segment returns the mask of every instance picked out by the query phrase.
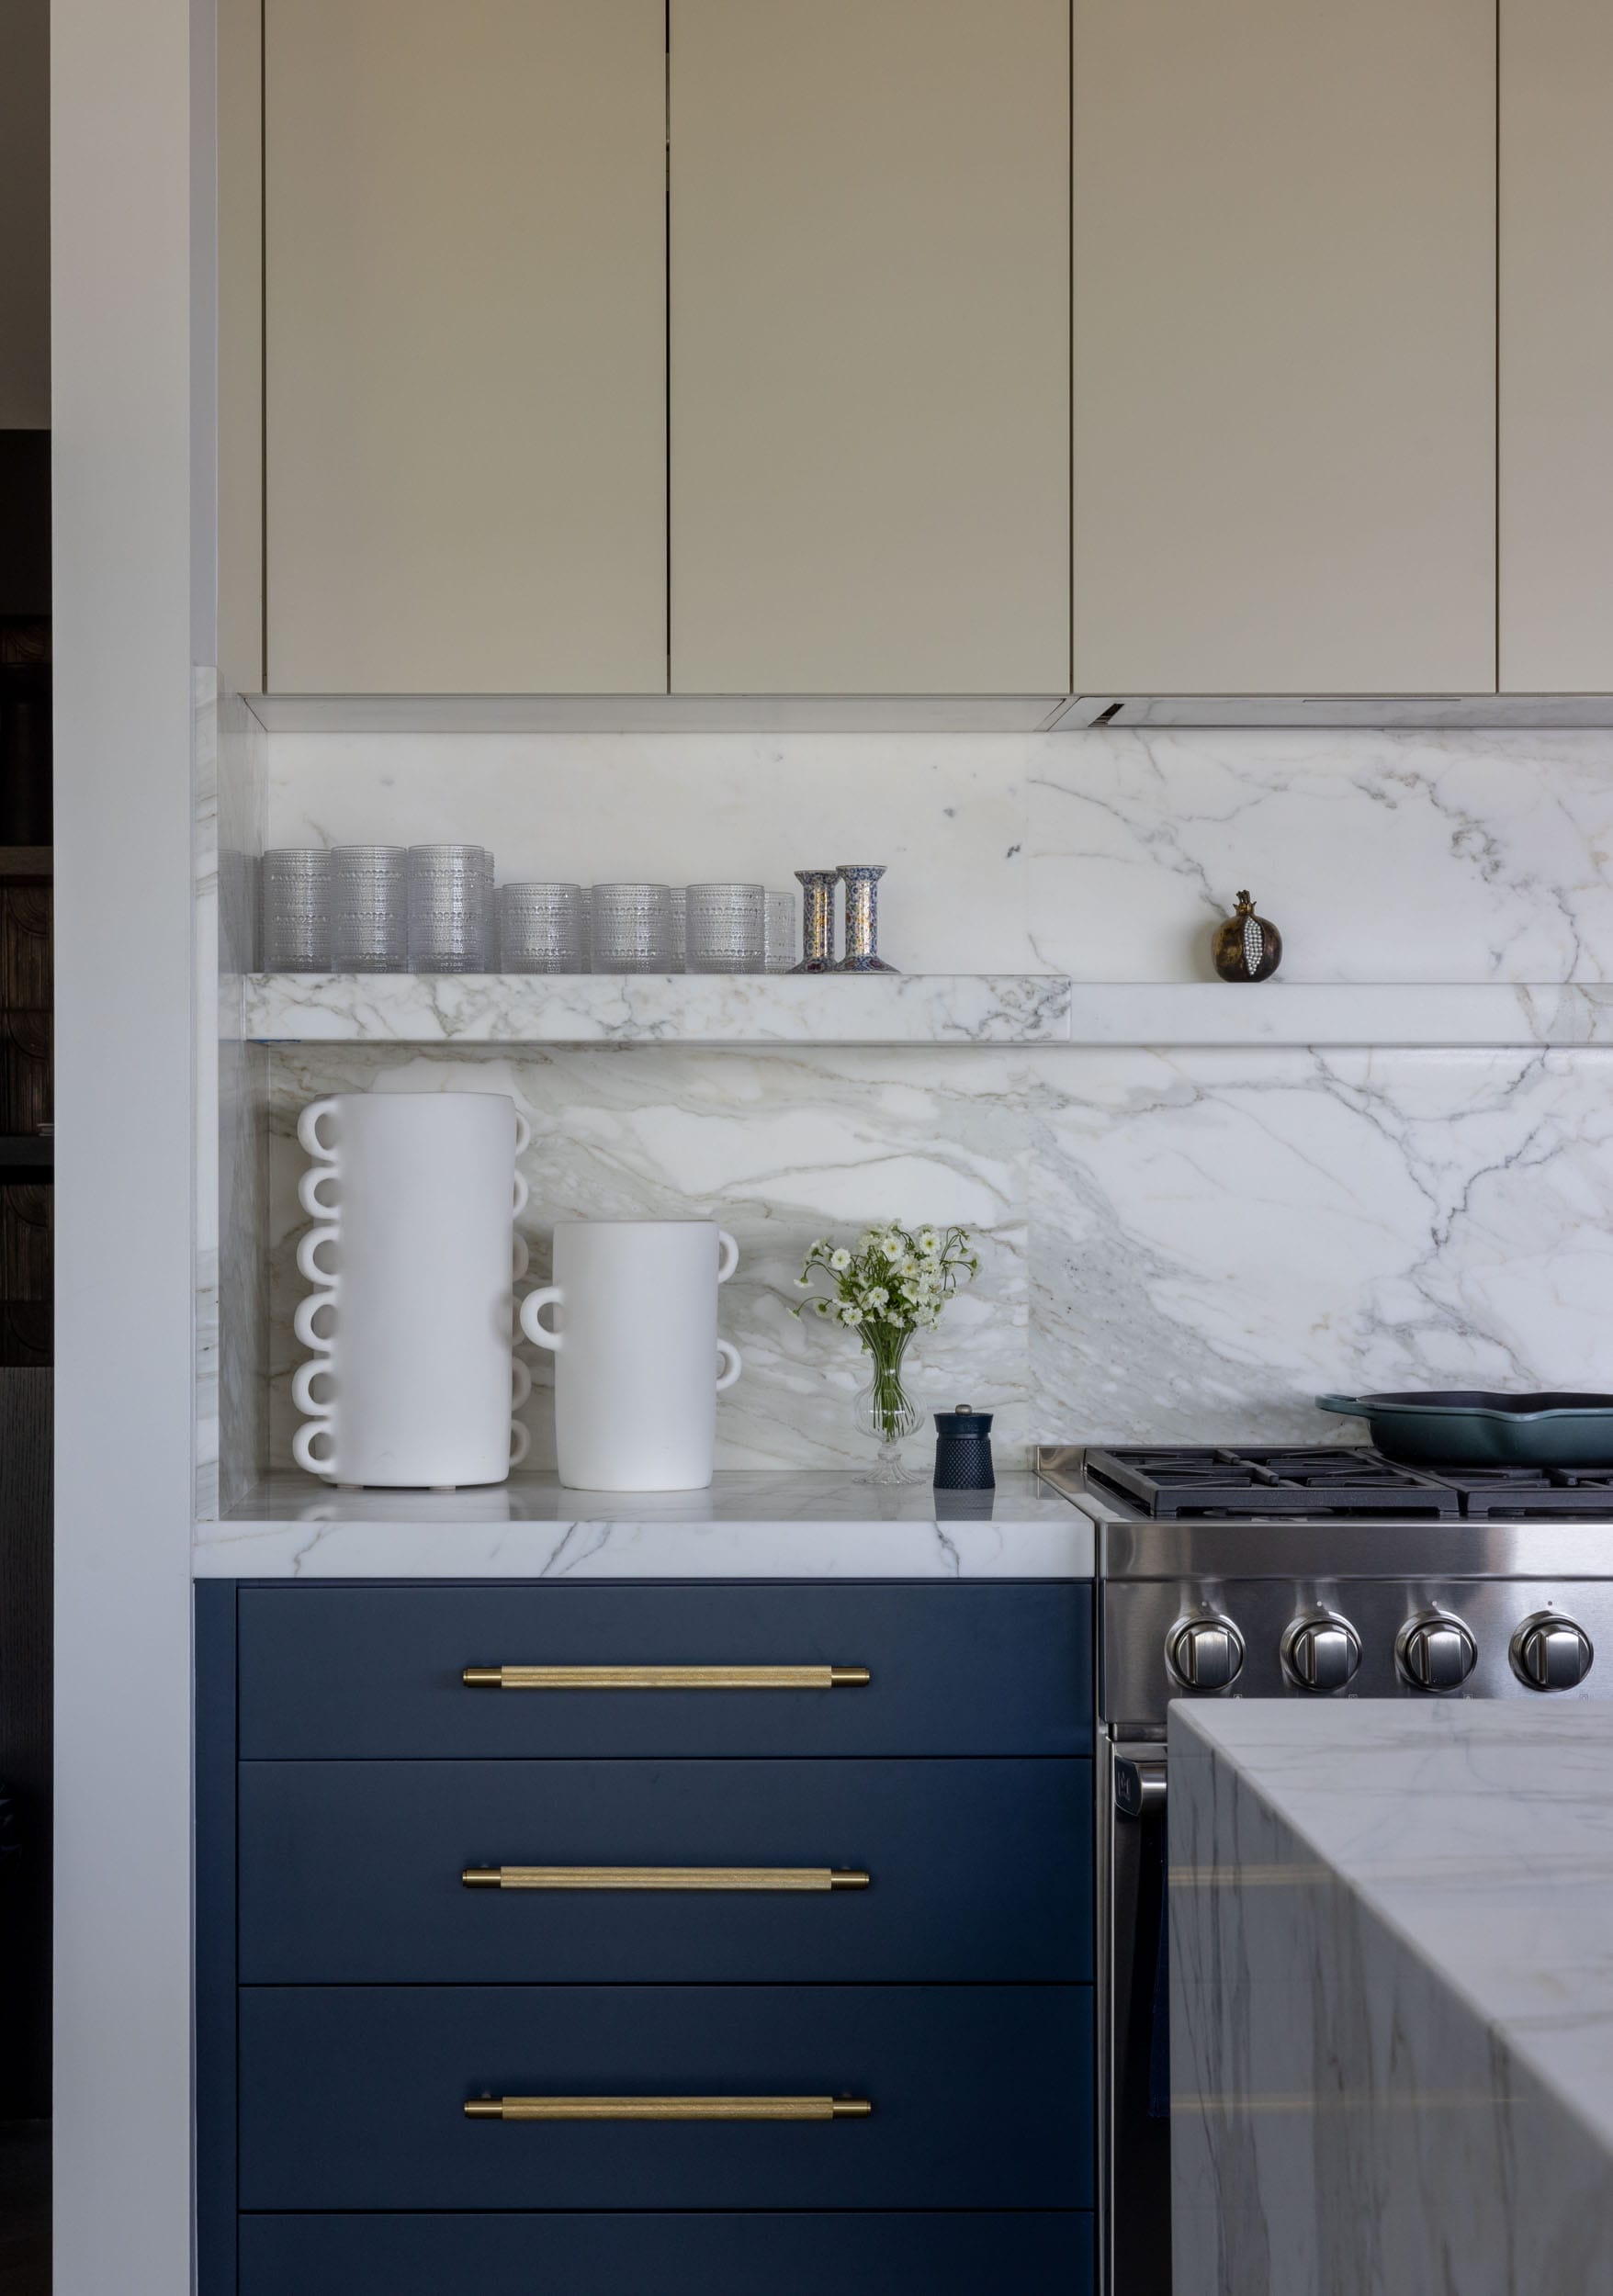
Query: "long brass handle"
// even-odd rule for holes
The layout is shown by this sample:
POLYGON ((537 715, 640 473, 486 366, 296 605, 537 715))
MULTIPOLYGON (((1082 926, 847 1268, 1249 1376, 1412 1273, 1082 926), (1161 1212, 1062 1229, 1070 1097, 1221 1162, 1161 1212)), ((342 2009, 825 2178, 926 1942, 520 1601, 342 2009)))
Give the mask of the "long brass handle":
POLYGON ((871 2116, 871 2100, 822 2096, 699 2097, 549 2097, 486 2098, 465 2101, 463 2113, 471 2120, 524 2121, 824 2121, 871 2116))
POLYGON ((470 1687, 539 1690, 705 1689, 823 1690, 868 1684, 871 1678, 867 1668, 819 1665, 573 1665, 542 1666, 506 1665, 498 1667, 466 1667, 461 1674, 464 1684, 470 1687))
POLYGON ((863 1889, 870 1886, 871 1875, 865 1871, 805 1867, 644 1867, 599 1865, 503 1865, 465 1868, 460 1878, 465 1887, 514 1890, 785 1892, 806 1892, 863 1889))

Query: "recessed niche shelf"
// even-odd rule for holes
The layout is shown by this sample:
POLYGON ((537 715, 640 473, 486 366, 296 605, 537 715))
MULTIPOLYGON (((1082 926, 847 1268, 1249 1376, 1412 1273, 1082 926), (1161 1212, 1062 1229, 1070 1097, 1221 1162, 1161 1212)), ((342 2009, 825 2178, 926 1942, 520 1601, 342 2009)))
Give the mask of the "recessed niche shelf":
POLYGON ((241 981, 240 1033, 250 1042, 440 1046, 669 1042, 691 1047, 1056 1045, 1088 1047, 1528 1048, 1613 1046, 1613 984, 1076 983, 1054 974, 715 975, 258 974, 241 981))

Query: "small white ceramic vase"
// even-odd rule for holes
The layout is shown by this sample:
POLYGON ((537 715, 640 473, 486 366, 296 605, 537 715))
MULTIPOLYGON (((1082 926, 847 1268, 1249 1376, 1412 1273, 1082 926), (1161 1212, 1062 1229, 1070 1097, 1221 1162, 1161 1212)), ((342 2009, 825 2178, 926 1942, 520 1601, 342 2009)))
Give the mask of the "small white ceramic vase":
POLYGON ((707 1488, 713 1474, 716 1393, 733 1385, 742 1367, 738 1350, 716 1335, 717 1291, 738 1264, 735 1240, 710 1221, 586 1221, 558 1222, 554 1232, 554 1284, 527 1295, 520 1313, 527 1338, 554 1353, 557 1459, 560 1481, 570 1488, 606 1491, 688 1491, 707 1488), (553 1304, 556 1327, 546 1328, 539 1312, 553 1304))
POLYGON ((513 1165, 530 1133, 508 1096, 477 1093, 352 1093, 316 1102, 302 1111, 298 1137, 313 1164, 300 1184, 300 1202, 318 1223, 299 1244, 298 1268, 317 1289, 299 1303, 293 1328, 312 1356, 295 1375, 292 1396, 305 1419, 292 1444, 299 1466, 342 1485, 444 1489, 503 1482, 527 1449, 526 1431, 512 1419, 530 1388, 530 1373, 512 1357, 513 1277, 525 1272, 525 1255, 512 1223, 526 1201, 526 1185, 513 1165))

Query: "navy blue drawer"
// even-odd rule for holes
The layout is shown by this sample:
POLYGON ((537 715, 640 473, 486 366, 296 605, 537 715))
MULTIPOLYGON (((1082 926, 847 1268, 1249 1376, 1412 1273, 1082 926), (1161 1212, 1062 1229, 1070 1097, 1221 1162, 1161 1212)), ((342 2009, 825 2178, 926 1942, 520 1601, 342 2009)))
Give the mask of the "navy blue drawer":
POLYGON ((238 1611, 240 1751, 243 1757, 295 1759, 568 1756, 1085 1754, 1092 1750, 1089 1585, 468 1585, 422 1582, 403 1585, 278 1585, 242 1589, 238 1611), (827 1689, 468 1689, 460 1679, 466 1667, 707 1664, 867 1668, 866 1686, 827 1689))
POLYGON ((1092 1975, 1091 1763, 1079 1761, 953 1758, 940 1760, 243 1763, 239 1774, 240 1974, 245 1983, 1083 1981, 1092 1975), (798 1891, 514 1890, 463 1885, 465 1867, 547 1866, 860 1868, 872 1877, 867 1888, 798 1891))
POLYGON ((244 2211, 1085 2209, 1092 2204, 1093 2077, 1091 1989, 1082 1986, 545 1986, 243 1988, 239 1997, 239 2203, 244 2211), (870 2118, 767 2122, 469 2121, 463 2104, 480 2096, 846 2096, 872 2100, 870 2118))
POLYGON ((856 2215, 754 2214, 292 2216, 246 2216, 240 2222, 241 2296, 434 2296, 480 2286, 512 2296, 978 2296, 984 2290, 1011 2291, 1011 2296, 1089 2296, 1094 2285, 1095 2234, 1092 2217, 1081 2214, 889 2214, 869 2211, 856 2215))

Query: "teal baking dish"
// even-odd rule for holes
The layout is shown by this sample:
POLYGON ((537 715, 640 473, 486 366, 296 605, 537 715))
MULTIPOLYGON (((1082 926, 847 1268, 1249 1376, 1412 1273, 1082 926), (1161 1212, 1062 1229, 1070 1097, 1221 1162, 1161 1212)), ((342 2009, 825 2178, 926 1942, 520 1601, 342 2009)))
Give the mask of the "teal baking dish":
POLYGON ((1544 1468, 1613 1467, 1613 1394, 1559 1392, 1512 1394, 1478 1391, 1412 1392, 1351 1396, 1329 1394, 1314 1398, 1320 1410, 1368 1420, 1371 1444, 1393 1459, 1429 1466, 1527 1465, 1544 1468))

